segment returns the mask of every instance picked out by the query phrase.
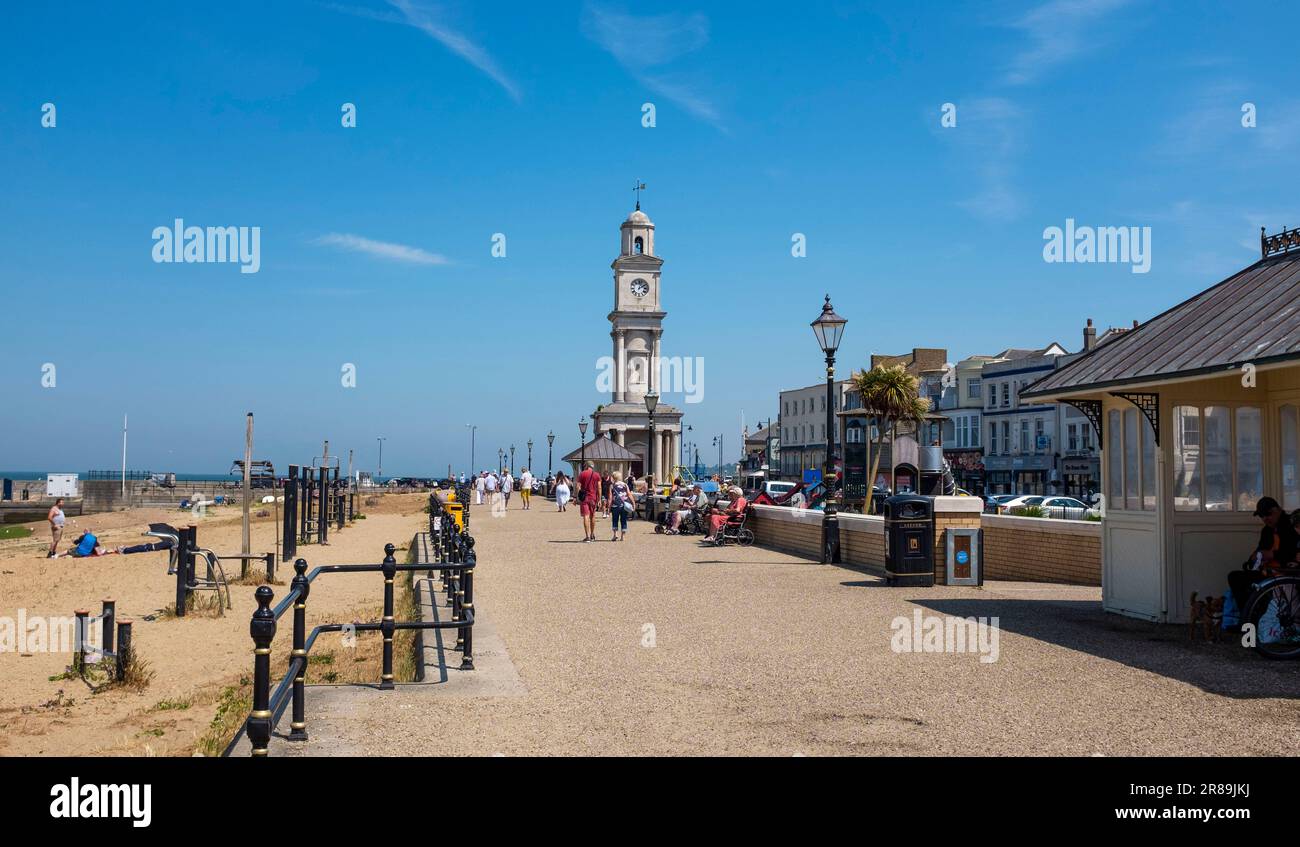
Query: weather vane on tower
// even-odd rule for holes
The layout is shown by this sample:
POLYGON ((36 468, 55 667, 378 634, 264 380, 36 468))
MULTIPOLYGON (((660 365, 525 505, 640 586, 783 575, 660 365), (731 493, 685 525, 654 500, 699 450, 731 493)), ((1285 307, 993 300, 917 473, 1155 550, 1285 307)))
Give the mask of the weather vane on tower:
POLYGON ((634 187, 637 197, 635 210, 640 210, 640 192, 646 189, 646 184, 638 180, 634 187))

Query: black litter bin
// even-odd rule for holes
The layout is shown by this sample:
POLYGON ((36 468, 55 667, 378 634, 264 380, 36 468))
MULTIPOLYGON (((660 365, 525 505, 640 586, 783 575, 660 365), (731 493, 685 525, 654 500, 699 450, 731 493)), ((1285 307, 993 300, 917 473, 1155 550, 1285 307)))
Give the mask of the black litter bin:
POLYGON ((885 566, 887 584, 894 586, 931 587, 934 583, 934 511, 932 498, 911 494, 898 494, 884 500, 885 566))

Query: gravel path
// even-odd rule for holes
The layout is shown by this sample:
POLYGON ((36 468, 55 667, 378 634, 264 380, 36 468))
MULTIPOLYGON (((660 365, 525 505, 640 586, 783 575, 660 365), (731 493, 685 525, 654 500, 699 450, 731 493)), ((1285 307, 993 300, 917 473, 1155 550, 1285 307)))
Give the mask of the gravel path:
POLYGON ((1187 643, 1184 628, 1149 625, 1101 613, 1098 589, 1013 582, 972 588, 894 589, 869 574, 761 549, 713 548, 693 538, 656 536, 647 522, 634 522, 625 542, 610 543, 601 522, 598 543, 583 544, 576 510, 561 515, 543 500, 529 513, 513 508, 499 519, 478 508, 472 518, 479 554, 476 607, 500 635, 525 690, 512 696, 455 696, 448 686, 408 686, 391 693, 359 692, 352 739, 339 739, 339 748, 372 754, 641 755, 1047 754, 1164 755, 1292 754, 1300 665, 1265 662, 1237 647, 1187 643), (976 654, 896 653, 890 647, 895 617, 911 620, 916 609, 924 615, 997 616, 1001 624, 997 662, 983 663, 976 654))

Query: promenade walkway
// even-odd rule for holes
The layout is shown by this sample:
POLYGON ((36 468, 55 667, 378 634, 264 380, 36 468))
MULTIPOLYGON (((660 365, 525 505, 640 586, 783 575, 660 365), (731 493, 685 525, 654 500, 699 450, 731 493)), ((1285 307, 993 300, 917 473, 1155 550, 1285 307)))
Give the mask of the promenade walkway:
MULTIPOLYGON (((646 522, 634 522, 625 542, 611 543, 601 522, 599 543, 583 544, 577 510, 561 514, 543 500, 530 513, 513 508, 501 518, 476 509, 472 530, 478 542, 476 672, 468 673, 430 668, 430 684, 411 684, 393 692, 312 687, 307 716, 312 739, 299 754, 658 755, 992 754, 1141 755, 1287 754, 1300 690, 1300 666, 1265 662, 1236 647, 1187 643, 1184 628, 1149 625, 1101 613, 1098 589, 1003 582, 976 588, 895 589, 872 575, 761 549, 713 548, 693 538, 657 536, 646 522), (890 648, 895 618, 911 619, 917 609, 924 615, 998 616, 1001 628, 997 662, 981 663, 977 655, 897 653, 890 648)), ((276 740, 271 754, 286 755, 294 746, 276 740)))

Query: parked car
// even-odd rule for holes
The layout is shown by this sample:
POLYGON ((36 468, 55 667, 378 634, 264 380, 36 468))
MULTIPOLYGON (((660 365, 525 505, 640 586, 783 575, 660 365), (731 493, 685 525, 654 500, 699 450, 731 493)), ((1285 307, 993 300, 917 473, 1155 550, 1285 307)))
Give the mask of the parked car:
POLYGON ((796 487, 796 483, 789 481, 777 481, 767 481, 764 485, 764 491, 772 498, 778 498, 786 494, 791 491, 796 487))
POLYGON ((1039 495, 1017 495, 999 504, 997 510, 999 514, 1011 514, 1013 509, 1022 508, 1032 506, 1039 506, 1046 497, 1039 495))
POLYGON ((1088 517, 1100 517, 1100 510, 1089 506, 1080 500, 1070 497, 1047 497, 1039 505, 1050 518, 1082 520, 1088 517))
POLYGON ((989 495, 985 497, 986 511, 997 513, 1002 505, 1017 497, 1017 495, 1009 494, 999 494, 997 495, 989 495))

